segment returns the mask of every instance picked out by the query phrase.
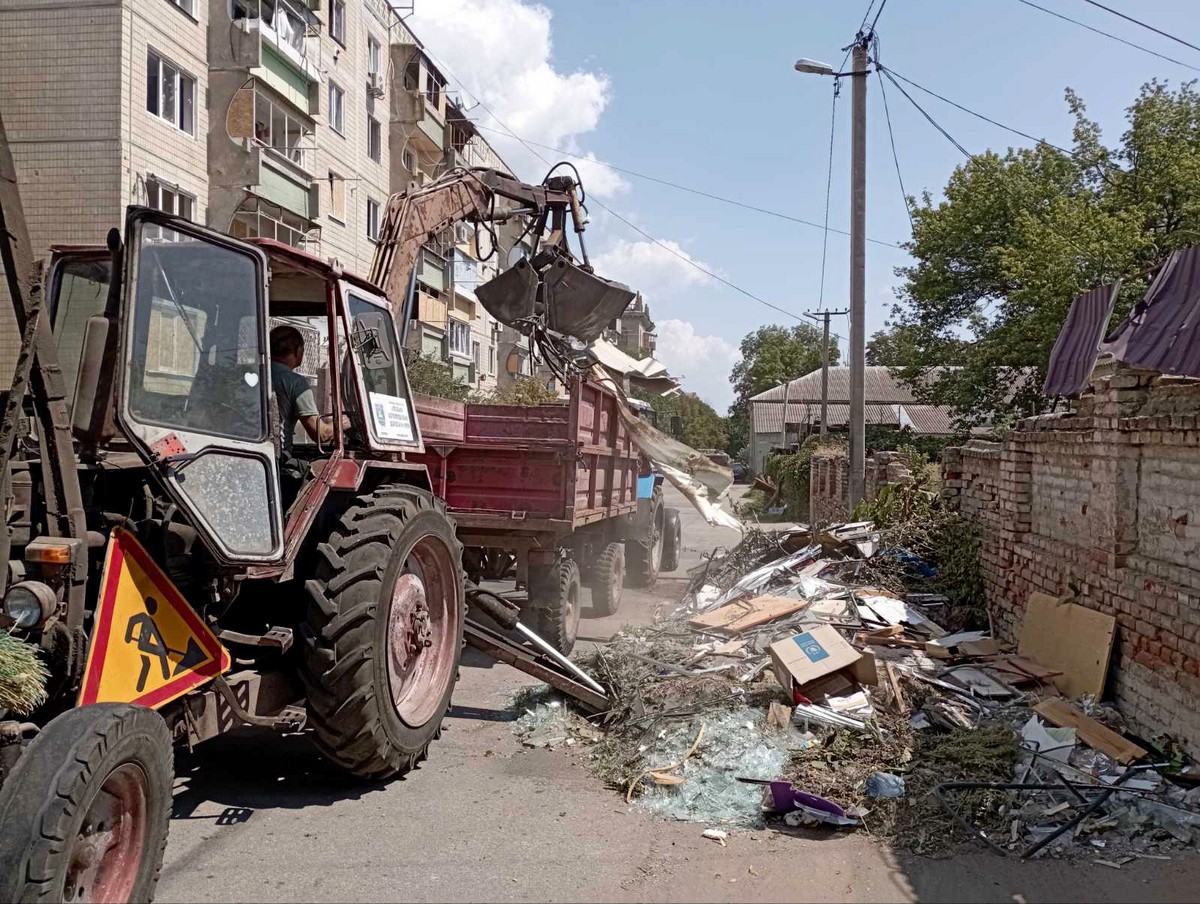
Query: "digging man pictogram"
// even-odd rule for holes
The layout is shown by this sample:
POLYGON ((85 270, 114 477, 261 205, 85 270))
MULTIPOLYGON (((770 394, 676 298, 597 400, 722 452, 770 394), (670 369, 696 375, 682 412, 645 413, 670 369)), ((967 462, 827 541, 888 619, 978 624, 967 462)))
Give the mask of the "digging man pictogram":
POLYGON ((143 692, 151 669, 152 658, 156 658, 164 680, 171 678, 171 666, 168 655, 171 651, 166 644, 153 617, 158 607, 157 601, 152 597, 145 597, 146 613, 135 613, 128 621, 125 633, 125 643, 135 642, 141 657, 141 669, 137 684, 137 693, 143 692))

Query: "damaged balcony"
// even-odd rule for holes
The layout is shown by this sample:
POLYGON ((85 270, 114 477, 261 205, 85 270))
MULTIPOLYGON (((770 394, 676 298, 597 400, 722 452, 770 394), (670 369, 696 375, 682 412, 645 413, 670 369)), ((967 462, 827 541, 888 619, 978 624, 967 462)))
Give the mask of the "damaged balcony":
POLYGON ((400 139, 400 144, 412 150, 428 163, 439 163, 443 160, 446 143, 446 118, 447 114, 446 81, 416 45, 396 45, 391 48, 393 68, 404 73, 403 89, 392 93, 392 119, 393 137, 400 139))

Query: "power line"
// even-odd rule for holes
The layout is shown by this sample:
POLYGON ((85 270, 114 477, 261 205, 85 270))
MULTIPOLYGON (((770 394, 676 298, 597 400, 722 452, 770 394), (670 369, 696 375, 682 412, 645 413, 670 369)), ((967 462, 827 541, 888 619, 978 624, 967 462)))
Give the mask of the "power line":
POLYGON ((1200 72, 1200 67, 1178 60, 1141 45, 1095 27, 1083 22, 1037 4, 1029 0, 1018 0, 1018 2, 1057 18, 1074 24, 1127 46, 1137 49, 1160 59, 1167 61, 1196 72, 1200 72))
POLYGON ((1072 157, 1076 155, 1073 152, 1030 134, 1000 122, 969 108, 923 86, 877 62, 877 69, 885 72, 891 77, 897 78, 917 89, 941 101, 981 120, 1036 143, 1044 145, 1072 157))
MULTIPOLYGON (((880 66, 877 71, 882 71, 893 84, 930 124, 962 153, 966 157, 970 159, 974 156, 931 116, 904 88, 888 68, 880 66)), ((1069 246, 1085 258, 1090 259, 1095 256, 1083 250, 1071 239, 1053 227, 1046 219, 1041 211, 1037 211, 1026 205, 1028 212, 1040 220, 1047 229, 1061 239, 1069 246)), ((1010 192, 1008 186, 998 179, 994 183, 1012 199, 1018 203, 1024 203, 1010 192)))
MULTIPOLYGON (((477 123, 472 123, 476 128, 513 138, 528 148, 534 146, 562 155, 582 160, 631 176, 678 190, 769 216, 823 230, 828 228, 819 223, 712 193, 707 191, 628 169, 575 152, 519 137, 509 129, 496 129, 477 123)), ((874 244, 894 248, 901 248, 898 243, 868 238, 874 244)), ((848 236, 849 232, 845 230, 829 227, 829 231, 848 236)), ((544 162, 548 163, 544 157, 536 155, 544 162)), ((488 110, 495 120, 495 115, 488 110)))
POLYGON ((907 193, 904 185, 896 147, 890 112, 886 95, 885 83, 881 71, 877 68, 876 73, 880 85, 892 154, 899 185, 902 195, 903 204, 910 223, 910 233, 915 231, 912 215, 907 193))
POLYGON ((870 33, 874 33, 876 29, 876 26, 883 11, 887 4, 887 0, 883 0, 870 27, 870 33))
POLYGON ((825 285, 831 191, 834 153, 837 101, 840 91, 840 81, 835 79, 833 87, 827 179, 827 184, 825 200, 825 217, 822 247, 821 271, 818 310, 823 308, 823 299, 825 285))
MULTIPOLYGON (((798 321, 804 322, 801 316, 769 302, 711 271, 687 255, 662 242, 597 199, 590 200, 654 244, 703 273, 745 296, 769 308, 793 318, 798 321)), ((479 97, 475 96, 476 102, 500 125, 504 128, 509 136, 523 145, 547 166, 552 165, 534 147, 511 130, 479 97)), ((463 87, 464 83, 439 61, 435 60, 443 71, 463 87)), ((838 340, 844 338, 837 335, 838 340)), ((468 89, 467 93, 474 95, 468 89)))
POLYGON ((1148 24, 1094 0, 1084 0, 1082 1, 1118 17, 1194 50, 1200 51, 1200 47, 1185 40, 1175 35, 1148 24))

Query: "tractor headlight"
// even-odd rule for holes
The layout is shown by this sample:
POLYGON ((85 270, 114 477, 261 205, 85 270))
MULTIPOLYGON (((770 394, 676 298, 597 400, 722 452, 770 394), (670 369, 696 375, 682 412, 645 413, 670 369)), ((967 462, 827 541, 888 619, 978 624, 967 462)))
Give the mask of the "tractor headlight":
POLYGON ((25 581, 12 585, 6 593, 4 599, 5 613, 13 620, 15 629, 29 630, 39 626, 47 621, 56 609, 57 601, 53 590, 45 584, 35 581, 25 581))

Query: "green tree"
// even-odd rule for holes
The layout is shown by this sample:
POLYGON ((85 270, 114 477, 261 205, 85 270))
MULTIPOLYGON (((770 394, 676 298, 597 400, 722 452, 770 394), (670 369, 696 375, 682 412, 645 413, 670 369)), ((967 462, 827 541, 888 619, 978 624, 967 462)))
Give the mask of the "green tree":
POLYGON ((406 367, 412 391, 417 393, 460 401, 466 400, 471 393, 471 388, 468 384, 458 381, 454 376, 452 367, 447 363, 422 355, 412 354, 407 356, 406 367))
MULTIPOLYGON (((736 396, 726 421, 727 442, 726 451, 735 458, 743 458, 749 443, 749 398, 792 379, 806 375, 821 366, 823 335, 819 328, 804 323, 790 328, 776 325, 764 326, 744 337, 740 344, 741 358, 732 371, 731 379, 736 396)), ((831 338, 829 352, 831 365, 839 363, 836 341, 831 338)))
POLYGON ((659 429, 670 434, 672 417, 681 417, 683 424, 682 442, 696 449, 724 449, 726 445, 725 422, 713 408, 693 393, 683 392, 667 397, 640 390, 633 390, 634 397, 650 404, 656 414, 659 429))
MULTIPOLYGON (((886 329, 875 332, 865 346, 866 364, 873 366, 885 366, 893 368, 908 366, 918 360, 923 348, 919 334, 910 326, 888 324, 886 329)), ((963 356, 964 341, 956 338, 947 338, 938 351, 939 360, 944 364, 949 365, 959 364, 963 356)))
POLYGON ((1200 240, 1200 100, 1191 82, 1173 90, 1155 80, 1145 85, 1126 113, 1127 128, 1116 146, 1103 145, 1099 125, 1087 119, 1083 102, 1069 89, 1065 99, 1075 119, 1073 147, 1068 154, 1045 145, 976 155, 954 171, 939 202, 927 194, 915 206, 913 236, 907 247, 915 263, 896 272, 904 279, 892 317, 902 335, 902 376, 923 400, 955 407, 961 426, 1036 412, 1044 403, 1040 390, 1051 350, 1074 295, 1120 277, 1124 279, 1112 326, 1141 297, 1146 287, 1146 272, 1172 251, 1200 240), (927 381, 927 369, 951 362, 962 367, 927 381))

